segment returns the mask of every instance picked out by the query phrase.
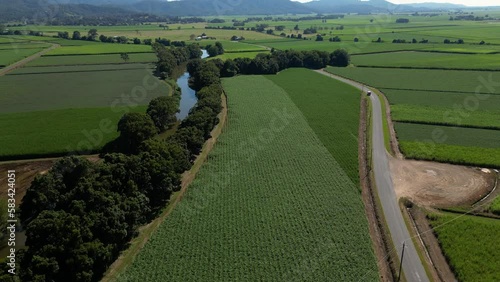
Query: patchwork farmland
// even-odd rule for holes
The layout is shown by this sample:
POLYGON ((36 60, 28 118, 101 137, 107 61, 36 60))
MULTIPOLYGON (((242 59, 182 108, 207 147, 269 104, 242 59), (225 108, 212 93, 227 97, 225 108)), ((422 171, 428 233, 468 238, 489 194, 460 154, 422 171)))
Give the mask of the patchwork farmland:
MULTIPOLYGON (((300 67, 330 60, 312 52, 296 53, 298 64, 275 75, 242 75, 267 65, 269 74, 283 62, 276 58, 251 61, 279 51, 291 50, 332 52, 339 48, 347 50, 351 58, 349 67, 327 67, 325 71, 378 88, 387 98, 399 148, 404 156, 399 161, 420 164, 417 175, 437 181, 420 191, 407 183, 394 189, 398 200, 405 196, 403 203, 423 210, 424 218, 418 225, 429 227, 423 233, 437 235, 430 250, 443 255, 444 265, 451 268, 448 281, 496 281, 500 279, 496 253, 500 200, 497 184, 500 165, 500 11, 496 10, 466 10, 458 12, 345 14, 335 18, 298 19, 314 15, 259 16, 233 15, 204 17, 204 22, 167 24, 160 22, 121 25, 31 25, 12 23, 0 27, 10 35, 0 35, 0 70, 50 47, 57 48, 0 77, 0 127, 5 130, 0 139, 0 166, 9 171, 14 161, 24 186, 40 172, 46 173, 52 158, 42 165, 30 160, 74 154, 94 154, 118 136, 117 123, 126 112, 145 113, 147 105, 153 98, 174 94, 175 80, 172 76, 162 80, 152 74, 159 57, 144 40, 182 41, 206 46, 221 41, 225 53, 209 58, 215 63, 203 71, 214 72, 212 79, 219 81, 219 75, 236 77, 221 79, 227 100, 222 99, 228 115, 215 146, 209 138, 201 152, 184 154, 211 136, 188 123, 212 125, 225 115, 206 122, 202 113, 185 123, 178 121, 154 140, 171 138, 187 146, 163 148, 163 143, 149 143, 150 150, 165 149, 158 154, 148 154, 150 168, 161 174, 177 163, 201 160, 179 180, 171 174, 161 176, 169 179, 156 187, 149 187, 152 178, 136 179, 115 186, 139 190, 144 187, 174 191, 160 219, 140 228, 139 234, 105 275, 102 281, 156 281, 168 278, 175 281, 377 281, 388 272, 397 275, 399 263, 396 250, 400 246, 386 234, 384 247, 370 241, 369 224, 384 228, 384 210, 377 210, 378 222, 368 222, 363 203, 377 205, 377 187, 373 187, 374 202, 367 202, 365 180, 375 183, 376 176, 359 179, 358 144, 360 90, 321 74, 300 67), (469 184, 447 181, 463 171, 462 180, 472 171, 492 187, 479 187, 476 194, 457 205, 434 206, 430 195, 425 205, 406 195, 439 191, 444 198, 469 184), (56 38, 63 32, 87 34, 93 28, 112 41, 56 38), (472 12, 476 20, 449 20, 472 12), (374 247, 384 248, 390 258, 375 254, 374 247), (155 162, 169 154, 176 157, 175 161, 155 162), (390 259, 392 270, 383 269, 381 265, 390 259), (409 18, 407 23, 396 23, 397 18, 409 18), (116 42, 118 37, 126 37, 122 45, 116 42), (197 39, 202 33, 212 39, 197 39), (44 36, 30 36, 34 30, 44 36), (402 196, 398 193, 404 189, 409 193, 402 196), (431 161, 407 161, 403 158, 431 161), (39 171, 26 173, 26 168, 39 171)), ((92 254, 105 248, 96 247, 78 257, 91 259, 75 263, 83 268, 98 261, 92 254)), ((217 94, 197 107, 221 106, 217 94)), ((130 209, 149 201, 139 197, 132 197, 130 209)), ((389 149, 389 122, 382 125, 389 149)), ((124 229, 109 220, 108 224, 120 234, 124 229)), ((130 156, 124 155, 107 161, 119 163, 130 156)), ((118 221, 128 217, 110 209, 118 221)), ((427 241, 419 252, 425 262, 427 241)), ((192 85, 196 72, 190 80, 185 76, 185 87, 192 85)), ((85 156, 98 163, 106 161, 96 156, 85 156)), ((20 200, 27 187, 22 187, 16 197, 20 200)), ((127 168, 143 165, 135 161, 127 164, 127 168)), ((426 274, 432 276, 433 266, 427 266, 426 274)), ((419 182, 407 169, 411 182, 419 182)), ((376 162, 365 167, 370 173, 376 162)), ((109 267, 106 262, 97 272, 109 267)), ((404 269, 407 282, 412 279, 404 269)))
MULTIPOLYGON (((143 112, 151 99, 163 95, 170 95, 170 86, 152 75, 152 64, 157 58, 151 53, 130 54, 127 62, 120 58, 120 54, 94 55, 74 55, 73 49, 66 50, 64 46, 57 49, 60 56, 44 56, 29 63, 25 66, 0 77, 0 88, 11 90, 0 96, 0 103, 4 106, 0 110, 0 124, 3 128, 10 129, 8 134, 3 134, 0 138, 2 145, 0 152, 0 159, 4 160, 66 155, 72 152, 83 154, 95 153, 107 143, 117 137, 116 124, 123 114, 130 111, 143 112)), ((120 49, 118 45, 91 43, 92 49, 83 49, 82 53, 103 53, 129 50, 120 49), (112 50, 107 47, 114 46, 112 50)), ((151 51, 150 47, 142 46, 142 51, 151 51)), ((40 49, 21 49, 36 53, 40 49)), ((12 49, 5 51, 12 53, 12 49)))

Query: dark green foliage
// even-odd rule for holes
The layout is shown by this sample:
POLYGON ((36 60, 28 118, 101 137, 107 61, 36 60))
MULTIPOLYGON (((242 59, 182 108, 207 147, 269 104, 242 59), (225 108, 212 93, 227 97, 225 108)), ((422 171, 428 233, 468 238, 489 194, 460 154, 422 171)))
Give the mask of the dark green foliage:
POLYGON ((158 59, 156 66, 156 75, 157 75, 164 79, 171 76, 174 72, 175 68, 187 62, 188 60, 192 59, 201 58, 202 52, 198 44, 193 44, 186 46, 183 44, 179 44, 178 43, 179 47, 165 47, 165 45, 161 43, 157 41, 158 42, 153 43, 152 47, 155 52, 158 59))
POLYGON ((207 44, 206 49, 210 57, 214 57, 218 55, 224 54, 224 49, 221 43, 220 42, 216 42, 215 45, 208 45, 207 44))
POLYGON ((202 147, 205 140, 203 131, 193 126, 189 126, 179 128, 176 133, 173 137, 173 142, 182 146, 189 151, 190 155, 190 160, 194 159, 194 157, 200 153, 202 147))
POLYGON ((177 145, 157 140, 149 140, 142 144, 139 155, 128 156, 121 154, 106 155, 103 162, 94 164, 84 159, 74 157, 62 159, 46 174, 36 178, 23 200, 21 207, 21 219, 26 228, 27 239, 26 244, 28 248, 21 261, 21 280, 26 281, 98 281, 109 266, 137 233, 137 228, 155 217, 168 201, 172 192, 180 189, 180 173, 189 166, 186 152, 177 145))
POLYGON ((179 99, 176 97, 162 96, 152 100, 149 104, 147 111, 147 113, 150 117, 154 123, 159 132, 162 132, 170 128, 171 124, 175 122, 177 119, 175 115, 179 112, 179 99))
POLYGON ((119 139, 120 152, 129 153, 136 153, 140 144, 144 141, 149 139, 156 135, 158 131, 152 119, 147 114, 137 113, 127 113, 122 117, 118 123, 118 130, 120 133, 119 139))
POLYGON ((350 62, 350 57, 347 51, 343 49, 336 49, 330 56, 330 60, 329 64, 333 66, 344 67, 348 66, 350 62))

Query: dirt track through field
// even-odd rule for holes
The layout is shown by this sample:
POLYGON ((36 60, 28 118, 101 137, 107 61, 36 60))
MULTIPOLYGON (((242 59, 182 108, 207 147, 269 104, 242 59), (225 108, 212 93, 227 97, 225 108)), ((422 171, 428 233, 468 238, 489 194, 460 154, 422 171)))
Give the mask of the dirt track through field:
POLYGON ((57 44, 52 44, 52 46, 35 54, 9 65, 2 69, 0 69, 0 76, 2 76, 18 68, 22 67, 28 63, 40 57, 50 51, 59 47, 61 46, 57 44))

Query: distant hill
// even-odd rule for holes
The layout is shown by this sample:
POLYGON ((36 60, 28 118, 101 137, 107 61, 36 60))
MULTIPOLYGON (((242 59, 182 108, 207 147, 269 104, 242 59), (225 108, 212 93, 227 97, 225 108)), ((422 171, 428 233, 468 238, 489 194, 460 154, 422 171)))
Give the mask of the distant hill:
POLYGON ((127 16, 129 17, 136 16, 136 13, 117 7, 99 6, 84 4, 57 4, 57 5, 45 0, 0 0, 0 22, 23 21, 41 23, 50 23, 62 19, 77 19, 88 18, 111 17, 117 18, 127 16))
POLYGON ((202 0, 164 1, 151 1, 149 0, 136 3, 131 5, 132 9, 135 11, 160 15, 179 16, 201 16, 224 15, 256 15, 296 13, 309 13, 313 11, 300 3, 294 2, 287 0, 262 0, 242 1, 228 1, 202 0), (231 2, 238 3, 235 5, 231 5, 231 2))
POLYGON ((367 13, 382 12, 393 11, 399 6, 384 0, 371 0, 367 1, 351 0, 319 0, 311 2, 305 4, 305 6, 311 9, 323 12, 324 13, 367 13))
POLYGON ((426 3, 414 3, 406 4, 407 6, 411 6, 417 8, 436 9, 456 9, 467 8, 467 6, 458 4, 446 3, 438 3, 428 2, 426 3))

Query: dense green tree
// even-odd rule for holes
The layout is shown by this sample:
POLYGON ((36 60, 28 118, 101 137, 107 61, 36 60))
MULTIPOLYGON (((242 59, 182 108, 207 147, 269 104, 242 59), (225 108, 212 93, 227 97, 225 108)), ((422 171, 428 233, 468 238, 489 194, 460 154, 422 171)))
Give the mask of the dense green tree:
POLYGON ((224 65, 221 72, 221 76, 224 77, 232 77, 238 74, 239 70, 237 64, 231 59, 227 59, 224 63, 224 65))
POLYGON ((139 113, 127 113, 122 117, 118 123, 118 131, 120 132, 119 141, 121 148, 121 152, 128 153, 137 153, 139 147, 142 142, 149 139, 153 137, 158 133, 158 129, 156 127, 154 123, 151 119, 147 114, 139 113))
POLYGON ((97 29, 93 28, 94 29, 90 29, 88 32, 88 37, 87 35, 88 40, 95 40, 97 38, 98 32, 97 34, 97 29))
POLYGON ((74 31, 72 37, 73 40, 79 40, 81 39, 81 35, 79 31, 74 31))
POLYGON ((173 142, 175 142, 189 151, 192 159, 199 154, 203 145, 205 141, 203 131, 199 129, 194 126, 188 126, 184 127, 181 127, 176 133, 173 137, 173 142))
POLYGON ((348 66, 350 63, 350 57, 347 51, 343 49, 338 49, 336 50, 330 54, 330 62, 329 64, 333 66, 344 67, 348 66))
POLYGON ((154 99, 150 101, 147 111, 147 113, 153 121, 159 132, 162 132, 170 128, 171 125, 177 120, 176 115, 179 111, 179 99, 175 97, 169 96, 162 96, 154 99))

